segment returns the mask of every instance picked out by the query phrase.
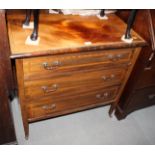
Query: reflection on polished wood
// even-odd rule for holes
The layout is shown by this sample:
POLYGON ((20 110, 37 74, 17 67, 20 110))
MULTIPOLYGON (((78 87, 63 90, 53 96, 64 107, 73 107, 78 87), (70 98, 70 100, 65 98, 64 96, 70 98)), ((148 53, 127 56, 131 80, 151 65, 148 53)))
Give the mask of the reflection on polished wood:
POLYGON ((121 40, 122 35, 125 33, 126 26, 117 16, 112 14, 108 16, 110 18, 107 20, 101 20, 94 16, 87 16, 85 17, 69 15, 63 16, 65 15, 52 15, 42 14, 40 15, 39 30, 40 42, 38 46, 30 45, 25 45, 26 38, 30 35, 32 30, 24 29, 22 28, 22 24, 24 19, 24 15, 18 14, 18 17, 15 13, 15 15, 8 15, 8 22, 10 41, 10 45, 12 53, 12 58, 16 57, 25 56, 31 56, 51 54, 57 53, 76 52, 83 50, 98 49, 103 49, 128 47, 140 45, 143 45, 144 43, 143 39, 134 32, 132 30, 132 33, 134 40, 132 44, 129 44, 122 41, 121 40), (87 43, 91 43, 91 45, 86 45, 87 43))

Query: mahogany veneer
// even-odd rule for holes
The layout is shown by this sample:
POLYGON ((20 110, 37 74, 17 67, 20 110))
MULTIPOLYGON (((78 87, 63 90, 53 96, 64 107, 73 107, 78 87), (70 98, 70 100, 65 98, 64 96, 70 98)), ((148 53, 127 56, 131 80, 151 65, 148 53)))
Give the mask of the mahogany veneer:
POLYGON ((18 79, 19 96, 25 131, 25 135, 28 136, 28 123, 35 121, 70 113, 95 107, 108 104, 112 105, 113 110, 116 106, 118 101, 135 63, 140 53, 141 47, 147 43, 138 35, 133 30, 132 33, 134 39, 131 44, 123 42, 121 38, 125 32, 126 24, 115 15, 111 13, 108 20, 101 20, 94 16, 89 17, 54 15, 41 14, 40 17, 39 30, 40 42, 38 46, 26 45, 25 42, 27 36, 31 34, 31 30, 22 29, 22 23, 24 19, 24 15, 19 13, 17 14, 8 14, 8 28, 10 40, 11 53, 11 58, 16 59, 17 81, 18 79))

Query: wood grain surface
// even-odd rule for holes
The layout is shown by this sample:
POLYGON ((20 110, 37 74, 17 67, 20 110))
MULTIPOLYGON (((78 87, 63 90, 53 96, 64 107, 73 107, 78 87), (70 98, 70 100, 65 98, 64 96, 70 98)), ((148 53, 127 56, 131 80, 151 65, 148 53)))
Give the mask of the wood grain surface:
POLYGON ((109 48, 113 49, 125 47, 130 47, 141 46, 145 44, 144 40, 138 35, 132 31, 132 33, 134 40, 132 44, 125 43, 120 39, 125 32, 126 26, 115 14, 108 15, 108 20, 101 20, 94 16, 81 16, 65 15, 67 16, 61 15, 50 15, 44 13, 40 15, 39 30, 40 43, 36 46, 32 45, 26 45, 25 42, 28 36, 31 34, 32 30, 24 29, 22 28, 22 24, 24 19, 24 15, 20 13, 19 14, 15 13, 16 14, 8 14, 8 28, 9 32, 10 44, 12 55, 11 53, 11 58, 30 57, 39 55, 56 54, 72 52, 77 52, 86 50, 109 49, 109 48))

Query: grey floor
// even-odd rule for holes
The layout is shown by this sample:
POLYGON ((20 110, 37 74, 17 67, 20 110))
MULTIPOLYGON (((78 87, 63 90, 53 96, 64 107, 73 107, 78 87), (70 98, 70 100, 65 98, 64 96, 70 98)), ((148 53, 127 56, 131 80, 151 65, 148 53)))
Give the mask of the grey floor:
POLYGON ((24 133, 21 118, 21 114, 19 108, 18 100, 14 98, 14 100, 11 104, 15 126, 16 133, 18 144, 23 145, 33 145, 37 144, 48 145, 52 145, 56 144, 61 145, 65 145, 79 144, 83 145, 87 144, 90 145, 101 144, 99 145, 106 144, 136 144, 155 144, 155 106, 141 110, 135 112, 129 115, 125 120, 119 121, 114 117, 110 118, 108 115, 109 106, 98 108, 77 113, 55 118, 30 124, 30 133, 28 141, 24 139, 24 133))

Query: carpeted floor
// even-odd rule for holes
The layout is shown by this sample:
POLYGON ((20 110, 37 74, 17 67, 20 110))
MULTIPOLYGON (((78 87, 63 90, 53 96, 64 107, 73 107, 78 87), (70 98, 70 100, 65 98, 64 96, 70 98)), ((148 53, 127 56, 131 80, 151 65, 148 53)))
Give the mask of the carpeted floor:
POLYGON ((75 144, 86 145, 84 144, 93 145, 118 144, 155 144, 155 106, 154 106, 137 111, 129 115, 125 120, 119 121, 114 117, 110 118, 108 115, 109 106, 98 108, 77 113, 55 118, 30 124, 30 133, 28 141, 24 139, 24 134, 19 107, 18 101, 19 100, 15 99, 11 104, 15 126, 16 133, 18 144, 23 145, 33 145, 37 144, 48 145, 56 145, 54 144, 63 145, 71 145, 75 144))

